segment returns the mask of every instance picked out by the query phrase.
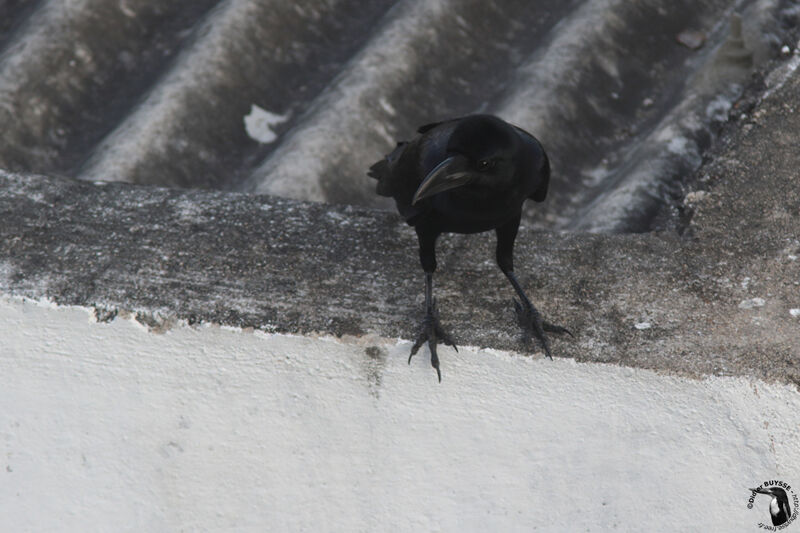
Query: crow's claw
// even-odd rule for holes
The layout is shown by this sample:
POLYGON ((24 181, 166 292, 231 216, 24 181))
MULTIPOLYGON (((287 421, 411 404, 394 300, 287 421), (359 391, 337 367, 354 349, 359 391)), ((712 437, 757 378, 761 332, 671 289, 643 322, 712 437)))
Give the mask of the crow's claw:
POLYGON ((569 330, 567 328, 549 323, 545 321, 542 321, 542 327, 544 331, 554 333, 560 334, 565 333, 574 338, 573 333, 569 330))
POLYGON ((441 382, 441 375, 437 347, 439 341, 454 348, 457 352, 457 347, 452 339, 442 328, 438 318, 438 313, 435 308, 435 303, 428 311, 421 324, 419 333, 409 355, 408 362, 410 364, 412 358, 427 341, 431 356, 431 365, 436 369, 439 382, 441 382))
POLYGON ((552 359, 549 340, 544 332, 558 333, 556 334, 566 333, 573 337, 573 334, 566 328, 543 321, 538 311, 532 304, 515 299, 514 304, 518 322, 523 331, 523 340, 526 344, 532 342, 532 338, 536 338, 541 345, 547 358, 552 359))

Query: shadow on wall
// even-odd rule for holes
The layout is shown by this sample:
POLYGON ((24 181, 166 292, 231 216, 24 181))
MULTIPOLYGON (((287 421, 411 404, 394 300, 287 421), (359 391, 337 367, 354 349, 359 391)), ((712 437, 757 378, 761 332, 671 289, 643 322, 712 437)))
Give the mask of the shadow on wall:
POLYGON ((705 2, 650 0, 634 3, 617 0, 507 0, 489 3, 476 0, 283 2, 193 0, 172 2, 91 0, 31 3, 14 0, 0 4, 0 168, 16 171, 65 174, 79 179, 256 192, 317 201, 391 207, 376 196, 365 169, 424 122, 480 111, 498 114, 540 137, 552 158, 555 178, 547 204, 526 214, 528 225, 568 230, 626 232, 651 230, 656 213, 680 190, 680 180, 694 169, 753 72, 768 59, 793 47, 800 2, 785 0, 712 0, 705 2))

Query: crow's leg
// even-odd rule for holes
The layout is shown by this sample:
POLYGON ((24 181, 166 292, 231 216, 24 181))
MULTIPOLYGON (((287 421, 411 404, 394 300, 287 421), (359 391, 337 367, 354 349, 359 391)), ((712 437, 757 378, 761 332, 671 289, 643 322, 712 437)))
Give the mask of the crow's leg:
POLYGON ((438 314, 435 305, 435 301, 432 296, 432 274, 426 272, 425 276, 426 286, 425 292, 426 306, 426 314, 420 326, 420 330, 416 340, 411 350, 408 361, 410 363, 412 358, 422 346, 427 341, 431 357, 431 365, 436 369, 438 378, 441 383, 441 375, 439 361, 437 351, 437 344, 440 340, 445 344, 450 346, 457 350, 456 345, 447 333, 443 330, 439 321, 438 314))
POLYGON ((543 320, 539 312, 530 301, 521 287, 513 271, 506 271, 505 274, 517 293, 519 300, 515 299, 514 304, 519 324, 523 330, 524 339, 526 343, 531 342, 531 337, 535 337, 541 344, 547 357, 552 359, 550 348, 549 340, 544 332, 557 333, 566 333, 572 336, 572 333, 567 329, 561 326, 552 324, 543 320))
POLYGON ((564 327, 552 324, 543 320, 539 312, 532 304, 522 288, 513 271, 513 248, 520 221, 519 217, 496 229, 497 239, 496 257, 498 265, 509 281, 520 299, 514 301, 518 322, 522 328, 525 342, 531 342, 531 338, 535 337, 543 347, 546 356, 552 360, 549 341, 544 332, 559 333, 566 333, 572 336, 571 332, 564 327))
POLYGON ((435 248, 435 243, 439 233, 429 228, 422 226, 415 227, 419 241, 421 263, 425 274, 425 298, 426 314, 420 326, 420 330, 409 357, 409 365, 412 358, 427 340, 431 356, 431 364, 436 369, 438 378, 441 383, 441 375, 437 350, 437 345, 439 340, 457 350, 456 346, 450 337, 445 333, 440 324, 432 292, 433 278, 433 273, 436 269, 435 248))

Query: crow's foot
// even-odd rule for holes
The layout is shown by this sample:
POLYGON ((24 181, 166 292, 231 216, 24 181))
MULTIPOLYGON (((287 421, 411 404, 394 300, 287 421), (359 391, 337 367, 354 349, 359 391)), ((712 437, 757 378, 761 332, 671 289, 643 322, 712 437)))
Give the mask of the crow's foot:
POLYGON ((439 382, 441 382, 441 375, 437 350, 437 345, 439 341, 454 348, 458 352, 456 345, 447 333, 442 329, 434 303, 428 310, 420 326, 420 330, 416 340, 411 350, 408 361, 410 363, 412 358, 427 340, 431 356, 431 365, 436 369, 439 382))
POLYGON ((543 348, 546 356, 552 360, 549 342, 545 332, 555 333, 559 334, 566 333, 573 337, 573 335, 569 330, 561 326, 555 325, 544 321, 536 308, 528 302, 521 302, 515 299, 514 304, 519 324, 523 330, 523 339, 525 343, 531 343, 533 338, 537 339, 543 348))

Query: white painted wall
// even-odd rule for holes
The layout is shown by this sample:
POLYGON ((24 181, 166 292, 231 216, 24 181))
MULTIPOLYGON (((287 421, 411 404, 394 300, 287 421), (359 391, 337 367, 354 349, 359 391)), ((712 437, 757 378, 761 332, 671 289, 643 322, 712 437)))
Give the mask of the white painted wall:
POLYGON ((800 489, 800 396, 794 388, 740 378, 685 379, 613 366, 538 359, 492 351, 442 349, 443 381, 440 385, 425 356, 406 364, 409 344, 373 338, 336 340, 246 333, 212 327, 177 327, 163 334, 152 333, 128 319, 95 324, 86 310, 4 298, 0 300, 0 518, 1 531, 624 531, 755 531, 759 521, 768 522, 767 500, 748 511, 749 487, 777 477, 800 489), (386 354, 385 360, 369 358, 364 349, 377 344, 386 354))

